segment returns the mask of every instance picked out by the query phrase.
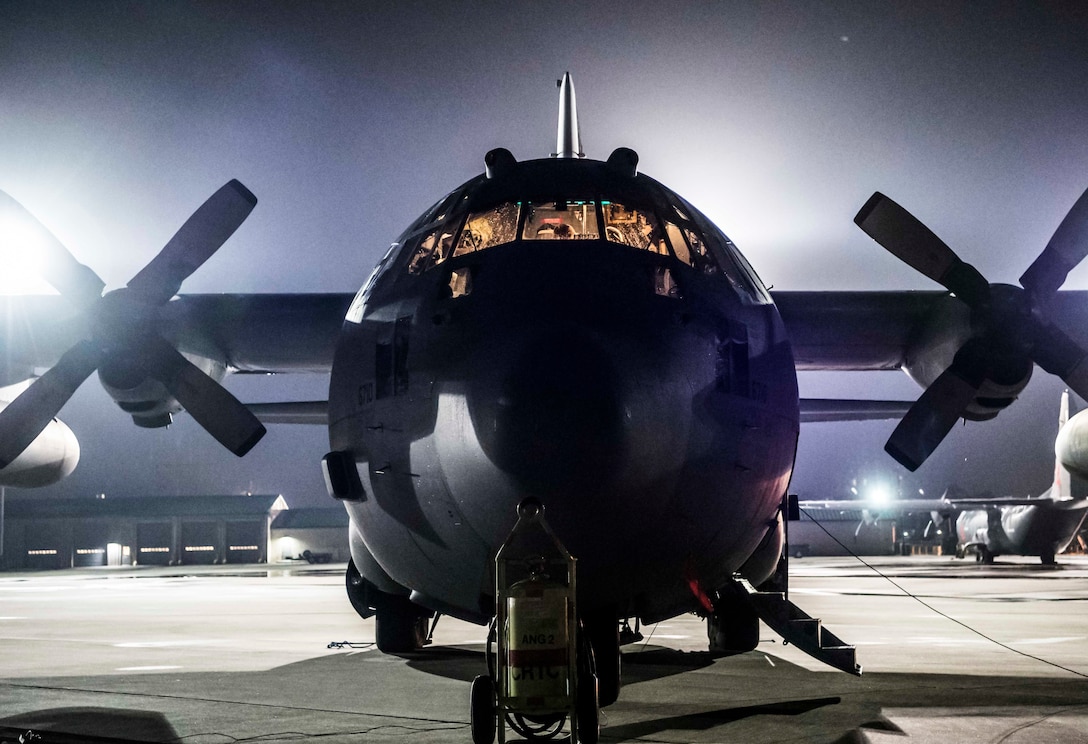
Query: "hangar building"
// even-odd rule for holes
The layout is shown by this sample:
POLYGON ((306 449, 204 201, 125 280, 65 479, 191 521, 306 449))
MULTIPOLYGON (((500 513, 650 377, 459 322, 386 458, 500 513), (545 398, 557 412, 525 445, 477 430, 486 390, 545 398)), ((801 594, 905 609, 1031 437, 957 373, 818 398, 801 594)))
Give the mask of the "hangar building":
POLYGON ((111 497, 7 500, 4 517, 4 547, 0 565, 6 569, 45 569, 115 565, 203 565, 221 563, 256 563, 266 561, 271 520, 288 506, 281 495, 209 495, 203 496, 111 497))
POLYGON ((349 518, 345 509, 340 506, 326 508, 287 509, 277 514, 271 525, 271 551, 268 558, 272 562, 298 560, 319 563, 333 562, 346 563, 350 558, 348 535, 349 518))
POLYGON ((255 563, 300 558, 308 551, 323 560, 347 561, 347 515, 343 508, 289 510, 282 495, 202 495, 192 496, 103 497, 66 499, 6 499, 0 517, 0 570, 26 570, 100 566, 143 565, 198 565, 255 563))

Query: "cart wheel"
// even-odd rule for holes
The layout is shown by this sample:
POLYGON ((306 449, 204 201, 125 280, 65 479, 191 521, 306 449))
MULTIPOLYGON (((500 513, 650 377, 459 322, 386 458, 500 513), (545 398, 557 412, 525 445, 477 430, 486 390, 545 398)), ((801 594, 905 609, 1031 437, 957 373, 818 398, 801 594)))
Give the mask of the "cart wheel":
POLYGON ((492 744, 495 738, 496 730, 496 709, 494 685, 490 677, 485 675, 481 675, 474 678, 471 686, 470 707, 470 725, 473 744, 492 744))
POLYGON ((576 705, 578 744, 598 744, 600 734, 599 713, 598 681, 596 675, 590 674, 579 680, 576 705))

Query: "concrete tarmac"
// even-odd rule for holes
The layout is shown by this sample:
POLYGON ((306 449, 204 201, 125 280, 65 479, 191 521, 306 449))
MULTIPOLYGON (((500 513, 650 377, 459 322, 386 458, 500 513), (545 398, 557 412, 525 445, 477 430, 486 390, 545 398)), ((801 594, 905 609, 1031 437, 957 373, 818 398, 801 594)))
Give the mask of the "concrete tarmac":
MULTIPOLYGON (((220 566, 203 569, 93 569, 27 574, 0 574, 0 742, 16 741, 27 728, 52 733, 54 740, 98 742, 125 740, 211 744, 234 742, 469 742, 468 682, 484 670, 484 628, 442 619, 432 647, 406 658, 385 656, 373 648, 373 621, 361 621, 351 610, 343 591, 343 567, 220 566)), ((938 557, 866 559, 889 580, 850 558, 806 558, 791 565, 791 599, 856 648, 865 673, 859 678, 828 670, 764 628, 757 651, 721 659, 706 654, 704 623, 690 615, 642 629, 646 639, 624 649, 624 686, 618 703, 602 711, 601 741, 676 742, 1000 742, 1008 744, 1088 741, 1088 558, 1062 556, 1058 567, 1044 567, 1029 559, 1005 559, 992 566, 938 557)))

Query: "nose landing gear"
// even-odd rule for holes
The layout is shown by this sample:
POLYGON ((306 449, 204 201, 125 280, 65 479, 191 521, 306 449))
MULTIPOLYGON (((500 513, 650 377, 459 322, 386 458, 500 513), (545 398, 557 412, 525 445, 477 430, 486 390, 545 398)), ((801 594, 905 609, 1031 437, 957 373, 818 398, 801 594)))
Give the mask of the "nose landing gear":
POLYGON ((410 653, 418 650, 429 643, 432 629, 429 622, 434 613, 410 601, 408 597, 382 591, 361 575, 353 560, 349 560, 345 580, 347 594, 353 608, 364 619, 375 617, 376 644, 379 650, 388 654, 410 653))

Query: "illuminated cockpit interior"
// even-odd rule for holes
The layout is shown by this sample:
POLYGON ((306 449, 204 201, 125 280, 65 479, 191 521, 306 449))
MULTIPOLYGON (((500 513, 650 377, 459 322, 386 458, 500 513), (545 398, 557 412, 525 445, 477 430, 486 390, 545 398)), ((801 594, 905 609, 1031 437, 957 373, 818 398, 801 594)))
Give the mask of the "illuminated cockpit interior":
MULTIPOLYGON (((431 208, 402 237, 409 275, 420 275, 453 259, 515 243, 564 241, 575 245, 579 241, 604 241, 672 259, 701 274, 722 276, 743 298, 760 303, 770 301, 766 289, 733 244, 711 223, 677 195, 644 176, 636 176, 607 197, 607 184, 594 184, 580 193, 571 187, 563 198, 482 200, 479 196, 492 184, 479 178, 462 187, 431 208), (471 208, 483 201, 482 208, 471 208)), ((663 264, 669 283, 673 282, 667 259, 663 264)), ((659 293, 677 296, 671 284, 669 290, 659 293)))

